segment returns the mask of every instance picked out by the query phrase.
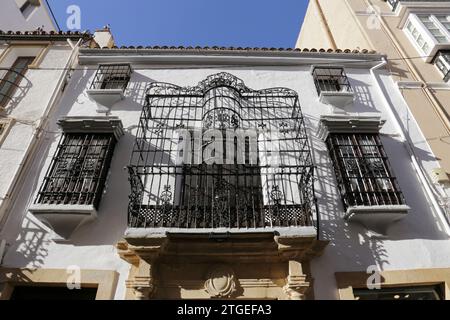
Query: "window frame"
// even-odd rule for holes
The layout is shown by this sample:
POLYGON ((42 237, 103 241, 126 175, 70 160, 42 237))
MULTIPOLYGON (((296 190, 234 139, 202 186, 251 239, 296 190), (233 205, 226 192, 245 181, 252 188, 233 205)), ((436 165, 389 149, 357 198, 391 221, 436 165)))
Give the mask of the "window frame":
POLYGON ((352 93, 353 90, 348 77, 345 71, 345 68, 340 66, 328 66, 313 66, 311 71, 318 96, 321 96, 322 92, 331 93, 337 93, 335 94, 344 93, 352 93), (323 70, 324 74, 318 74, 317 70, 323 70), (337 71, 337 74, 333 74, 332 71, 337 71), (336 87, 334 91, 333 86, 336 87))
MULTIPOLYGON (((434 299, 425 299, 428 300, 444 300, 444 296, 441 283, 436 285, 409 285, 386 287, 382 287, 378 289, 358 288, 353 288, 353 294, 356 300, 408 300, 406 299, 402 299, 398 294, 412 294, 417 293, 421 291, 427 291, 434 295, 434 299), (378 299, 376 298, 360 299, 360 293, 358 296, 358 292, 360 292, 364 295, 370 296, 370 294, 396 294, 393 299, 378 299), (396 295, 399 298, 395 298, 396 295)), ((418 300, 414 298, 410 300, 418 300)))
MULTIPOLYGON (((381 288, 404 287, 440 285, 442 289, 442 298, 445 300, 450 300, 450 268, 424 268, 420 269, 392 270, 385 271, 381 270, 377 271, 380 283, 373 283, 381 288)), ((336 272, 335 275, 339 297, 340 300, 355 300, 355 296, 353 290, 356 288, 368 288, 367 280, 369 275, 374 273, 369 273, 365 270, 363 271, 358 271, 336 272)))
POLYGON ((101 200, 111 162, 116 144, 116 140, 113 133, 84 133, 64 132, 61 137, 51 163, 48 168, 36 197, 35 204, 44 205, 92 205, 97 210, 101 200), (89 170, 95 172, 91 175, 86 175, 87 169, 84 167, 89 164, 95 154, 90 151, 100 148, 106 150, 101 150, 94 164, 95 169, 89 170), (104 144, 97 144, 102 138, 109 141, 104 144), (70 141, 81 142, 82 144, 75 145, 70 141), (79 149, 79 152, 71 152, 72 148, 79 149), (84 189, 86 183, 89 183, 89 190, 84 189), (58 170, 65 170, 70 172, 58 173, 58 170), (65 169, 62 168, 65 161, 67 165, 65 169), (86 145, 87 139, 91 141, 86 145), (63 187, 63 191, 57 190, 63 187), (51 185, 56 182, 57 186, 51 185), (74 197, 79 199, 74 201, 74 197), (71 166, 68 162, 72 162, 71 166))
MULTIPOLYGON (((423 58, 426 62, 430 62, 433 57, 437 51, 446 47, 450 46, 450 31, 435 17, 445 15, 438 13, 426 13, 419 12, 415 13, 410 13, 403 26, 403 30, 409 40, 418 52, 425 55, 423 58), (426 16, 430 17, 430 23, 433 23, 446 39, 446 42, 439 42, 435 36, 430 31, 425 25, 419 16, 426 16), (414 29, 418 32, 418 36, 424 38, 424 43, 428 45, 429 49, 425 51, 422 46, 418 43, 417 38, 413 34, 413 32, 409 29, 409 25, 413 26, 414 29)), ((450 16, 450 12, 449 14, 446 16, 450 16)))
POLYGON ((405 205, 405 200, 390 165, 380 137, 378 133, 353 133, 329 133, 326 139, 326 143, 337 181, 339 191, 345 210, 353 207, 366 206, 405 205), (375 159, 381 163, 383 170, 382 174, 368 173, 373 170, 367 161, 368 158, 375 159), (356 164, 355 173, 350 173, 348 167, 352 160, 356 164), (371 144, 361 143, 363 137, 369 138, 375 143, 371 144), (350 149, 353 155, 342 155, 342 149, 350 149), (367 152, 363 150, 369 146, 374 152, 369 158, 367 152), (340 144, 339 138, 347 139, 348 144, 340 144), (378 183, 381 181, 385 187, 387 181, 390 188, 384 188, 378 183))
POLYGON ((131 79, 132 69, 130 64, 124 63, 119 64, 100 64, 97 69, 92 80, 89 90, 120 90, 123 92, 126 90, 131 79), (115 85, 110 88, 108 87, 111 83, 115 85))
POLYGON ((443 80, 448 83, 450 79, 450 50, 441 50, 439 51, 438 51, 432 62, 434 65, 439 71, 443 76, 443 80))

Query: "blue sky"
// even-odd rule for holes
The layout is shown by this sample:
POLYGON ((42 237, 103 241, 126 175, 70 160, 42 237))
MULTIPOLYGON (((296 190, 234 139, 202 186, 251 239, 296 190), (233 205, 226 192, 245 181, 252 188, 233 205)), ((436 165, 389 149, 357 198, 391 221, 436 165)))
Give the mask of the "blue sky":
POLYGON ((273 47, 294 47, 307 5, 308 0, 155 0, 48 0, 54 12, 61 29, 66 30, 66 21, 69 16, 66 12, 68 5, 78 5, 81 10, 81 30, 94 30, 110 23, 117 45, 155 45, 214 46, 273 47))

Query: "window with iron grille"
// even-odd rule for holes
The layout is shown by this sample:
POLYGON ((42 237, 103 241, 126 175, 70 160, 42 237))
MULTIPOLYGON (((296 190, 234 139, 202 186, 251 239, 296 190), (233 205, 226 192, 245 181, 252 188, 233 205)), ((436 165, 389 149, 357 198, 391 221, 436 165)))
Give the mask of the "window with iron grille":
POLYGON ((328 136, 326 142, 331 157, 339 188, 345 208, 356 206, 401 205, 405 204, 404 198, 402 194, 389 166, 388 160, 378 134, 355 134, 333 133, 328 136))
POLYGON ((132 72, 130 64, 115 64, 113 65, 100 65, 95 75, 92 83, 90 89, 120 89, 124 91, 126 88, 130 79, 131 73, 132 72))
POLYGON ((319 96, 320 96, 321 92, 352 92, 351 86, 344 70, 344 68, 340 67, 319 67, 315 66, 312 72, 316 88, 319 96))
POLYGON ((129 226, 138 228, 155 227, 200 228, 258 228, 280 226, 311 226, 316 208, 313 184, 313 164, 297 94, 288 88, 253 90, 249 88, 239 79, 228 73, 219 73, 209 77, 194 87, 180 87, 165 83, 152 83, 147 91, 146 104, 143 109, 129 167, 131 190, 129 206, 129 226), (214 150, 211 154, 215 160, 205 157, 205 151, 214 145, 214 150), (177 160, 180 153, 180 141, 186 141, 182 150, 183 163, 177 160), (233 137, 240 130, 244 131, 248 136, 233 137), (276 163, 268 159, 276 154, 280 160, 276 163), (192 152, 187 153, 186 146, 192 146, 192 152))
POLYGON ((65 133, 61 138, 49 169, 46 174, 35 203, 40 204, 48 204, 93 205, 96 210, 99 204, 107 175, 116 141, 116 139, 112 133, 65 133))

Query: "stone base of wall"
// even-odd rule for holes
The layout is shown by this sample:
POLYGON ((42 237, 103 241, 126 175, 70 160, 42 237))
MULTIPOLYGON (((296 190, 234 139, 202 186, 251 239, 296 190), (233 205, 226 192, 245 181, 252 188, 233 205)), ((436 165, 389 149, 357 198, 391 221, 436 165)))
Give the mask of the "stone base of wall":
POLYGON ((272 232, 263 232, 259 233, 246 233, 228 234, 222 238, 213 237, 209 234, 175 234, 137 238, 127 238, 117 244, 120 256, 132 265, 127 284, 127 299, 293 299, 298 300, 311 298, 312 290, 310 290, 312 280, 309 274, 309 260, 321 253, 327 242, 317 240, 315 236, 277 236, 272 232))

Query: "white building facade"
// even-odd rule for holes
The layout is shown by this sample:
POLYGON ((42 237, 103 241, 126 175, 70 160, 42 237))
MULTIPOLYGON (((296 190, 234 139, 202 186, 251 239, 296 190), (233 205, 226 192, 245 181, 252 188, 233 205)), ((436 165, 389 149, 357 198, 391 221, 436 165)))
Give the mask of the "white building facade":
MULTIPOLYGON (((445 192, 428 175, 438 164, 402 97, 384 66, 385 56, 367 52, 315 52, 296 50, 201 48, 128 48, 94 49, 85 47, 79 50, 78 63, 60 101, 49 115, 33 160, 17 191, 0 231, 0 239, 5 240, 0 278, 2 299, 31 297, 30 282, 62 287, 81 285, 70 293, 98 299, 248 298, 263 299, 422 299, 449 299, 450 263, 449 229, 445 209, 438 200, 445 192)), ((2 171, 8 171, 10 166, 3 165, 2 171)))
POLYGON ((0 6, 0 30, 6 32, 11 30, 14 31, 33 31, 39 28, 48 32, 53 31, 57 31, 58 29, 56 22, 53 17, 52 13, 45 0, 3 0, 0 6))

